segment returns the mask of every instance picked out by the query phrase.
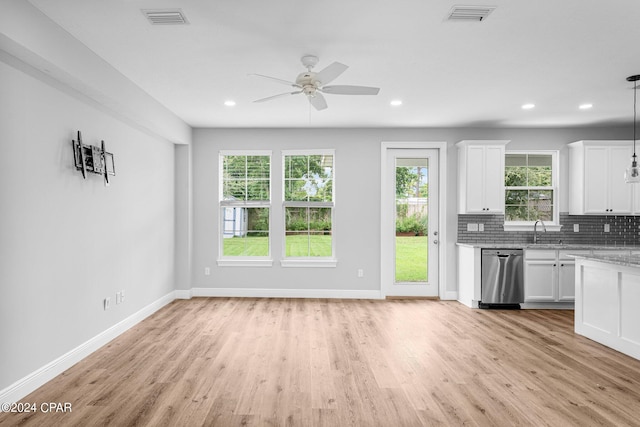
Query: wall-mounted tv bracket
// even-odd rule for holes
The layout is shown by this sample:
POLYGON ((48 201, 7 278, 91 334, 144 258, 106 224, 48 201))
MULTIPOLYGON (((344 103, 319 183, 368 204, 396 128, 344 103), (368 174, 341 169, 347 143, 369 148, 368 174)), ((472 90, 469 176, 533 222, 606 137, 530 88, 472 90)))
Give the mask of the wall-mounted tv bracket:
POLYGON ((105 142, 101 140, 101 147, 87 145, 82 143, 81 131, 78 131, 77 141, 72 139, 72 143, 74 154, 74 162, 76 169, 81 171, 85 180, 88 172, 103 175, 106 187, 109 185, 109 175, 115 176, 115 167, 113 154, 105 151, 105 142))

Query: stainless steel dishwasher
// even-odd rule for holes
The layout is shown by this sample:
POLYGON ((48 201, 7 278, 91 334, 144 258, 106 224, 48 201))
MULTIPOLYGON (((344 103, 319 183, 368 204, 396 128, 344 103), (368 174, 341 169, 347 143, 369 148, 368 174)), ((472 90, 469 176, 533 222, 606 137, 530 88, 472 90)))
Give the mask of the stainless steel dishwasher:
POLYGON ((479 308, 505 308, 518 309, 524 301, 523 251, 522 249, 483 249, 481 256, 481 300, 479 303, 479 308))

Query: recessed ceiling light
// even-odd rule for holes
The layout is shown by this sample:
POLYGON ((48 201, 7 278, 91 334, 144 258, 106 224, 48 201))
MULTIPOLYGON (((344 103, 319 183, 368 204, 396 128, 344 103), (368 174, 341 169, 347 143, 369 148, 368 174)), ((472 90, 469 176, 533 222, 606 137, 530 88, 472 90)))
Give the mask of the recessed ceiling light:
POLYGON ((402 101, 397 99, 396 100, 392 100, 390 103, 391 106, 398 106, 402 105, 402 101))
POLYGON ((236 105, 236 102, 232 100, 226 100, 224 103, 225 106, 231 107, 236 105))
POLYGON ((589 109, 593 107, 593 105, 594 104, 587 103, 579 105, 579 109, 584 110, 585 110, 589 109))
POLYGON ((535 108, 535 104, 531 103, 526 103, 528 104, 523 104, 521 108, 527 110, 535 108))

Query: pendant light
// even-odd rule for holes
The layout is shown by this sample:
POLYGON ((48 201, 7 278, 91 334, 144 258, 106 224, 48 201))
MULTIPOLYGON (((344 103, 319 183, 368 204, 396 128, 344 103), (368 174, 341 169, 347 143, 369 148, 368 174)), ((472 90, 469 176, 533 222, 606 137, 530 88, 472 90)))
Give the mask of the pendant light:
MULTIPOLYGON (((633 152, 631 166, 625 170, 625 183, 640 183, 640 167, 638 167, 636 152, 636 100, 637 84, 634 84, 634 109, 633 132, 633 152)), ((635 82, 640 80, 640 75, 632 75, 634 76, 629 76, 626 80, 630 82, 635 82)))

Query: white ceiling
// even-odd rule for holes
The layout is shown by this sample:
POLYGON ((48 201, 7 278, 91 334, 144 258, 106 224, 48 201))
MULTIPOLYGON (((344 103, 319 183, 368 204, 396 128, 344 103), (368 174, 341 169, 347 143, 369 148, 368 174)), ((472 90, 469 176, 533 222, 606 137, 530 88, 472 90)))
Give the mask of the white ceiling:
POLYGON ((470 126, 530 127, 604 125, 631 121, 633 116, 633 92, 625 77, 640 73, 640 0, 504 0, 460 3, 444 0, 315 0, 29 0, 32 4, 192 127, 437 127, 470 126), (254 72, 293 81, 304 70, 299 57, 311 53, 321 58, 315 72, 337 60, 351 67, 331 84, 351 84, 381 87, 379 96, 325 95, 330 108, 319 112, 311 109, 303 95, 284 97, 260 104, 253 101, 290 90, 275 81, 248 76, 254 72), (451 7, 460 4, 498 6, 484 22, 453 22, 445 20, 451 7), (150 25, 140 9, 181 8, 189 21, 188 25, 150 25), (392 99, 402 99, 403 105, 395 108, 389 104, 392 99), (591 110, 578 110, 581 103, 593 103, 591 110), (533 110, 520 109, 525 102, 537 105, 533 110), (223 105, 229 98, 237 103, 233 108, 223 105))

